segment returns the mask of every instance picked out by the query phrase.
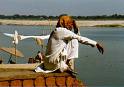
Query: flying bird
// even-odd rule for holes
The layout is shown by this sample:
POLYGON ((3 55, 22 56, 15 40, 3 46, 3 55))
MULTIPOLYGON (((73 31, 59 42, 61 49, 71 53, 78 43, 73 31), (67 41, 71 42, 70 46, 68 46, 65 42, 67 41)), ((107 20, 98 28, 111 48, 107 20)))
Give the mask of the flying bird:
POLYGON ((12 43, 17 44, 19 43, 19 40, 22 40, 30 38, 38 39, 43 40, 47 39, 51 36, 50 35, 40 36, 29 36, 19 35, 16 29, 14 34, 4 33, 3 34, 7 36, 14 38, 13 39, 12 43))

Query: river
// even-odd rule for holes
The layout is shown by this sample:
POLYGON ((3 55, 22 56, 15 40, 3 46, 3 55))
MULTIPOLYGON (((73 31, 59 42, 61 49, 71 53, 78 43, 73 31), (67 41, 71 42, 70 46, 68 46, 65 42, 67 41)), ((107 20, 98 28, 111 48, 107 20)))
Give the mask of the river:
MULTIPOLYGON (((78 73, 78 78, 80 79, 90 87, 96 86, 113 87, 113 86, 116 87, 124 86, 124 75, 123 77, 124 69, 124 28, 115 28, 111 27, 107 28, 103 27, 80 27, 81 35, 92 39, 97 41, 102 44, 105 50, 104 55, 100 54, 96 48, 92 48, 92 47, 80 44, 79 49, 79 58, 75 60, 75 68, 78 73)), ((50 27, 48 26, 23 26, 5 25, 0 25, 0 46, 7 47, 11 47, 15 46, 12 43, 12 38, 5 36, 1 33, 14 33, 15 29, 16 30, 20 33, 18 34, 27 35, 38 35, 45 34, 41 31, 44 29, 50 29, 50 27)), ((41 50, 41 47, 37 45, 34 39, 26 39, 28 40, 24 40, 20 41, 18 45, 17 44, 17 49, 21 51, 24 55, 26 57, 22 58, 17 58, 17 63, 27 63, 29 57, 35 57, 37 53, 37 51, 41 50)), ((7 63, 10 56, 11 55, 5 52, 1 51, 0 52, 0 57, 2 57, 4 61, 4 63, 7 63)), ((11 59, 15 60, 13 55, 13 58, 11 59)), ((47 41, 43 42, 46 43, 47 43, 47 41)), ((54 27, 53 25, 52 29, 54 27)))

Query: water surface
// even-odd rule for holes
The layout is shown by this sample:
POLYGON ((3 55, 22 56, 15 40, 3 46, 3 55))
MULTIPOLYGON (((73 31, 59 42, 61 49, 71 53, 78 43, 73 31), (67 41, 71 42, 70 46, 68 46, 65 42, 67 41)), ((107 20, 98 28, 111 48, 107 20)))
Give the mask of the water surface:
MULTIPOLYGON (((115 87, 124 86, 124 75, 123 77, 124 69, 124 28, 109 28, 91 27, 80 27, 81 35, 92 39, 97 41, 103 45, 105 50, 105 52, 103 55, 99 53, 97 49, 92 47, 80 44, 79 51, 79 58, 74 61, 76 61, 75 66, 76 64, 76 70, 78 73, 78 77, 83 81, 89 86, 100 86, 109 87, 107 86, 115 87)), ((12 41, 12 39, 8 37, 1 34, 2 33, 12 33, 15 31, 13 30, 18 30, 19 34, 28 35, 39 35, 43 34, 42 29, 50 29, 50 27, 48 26, 14 26, 0 25, 0 46, 8 47, 12 47, 14 46, 11 41, 12 41)), ((35 57, 36 54, 38 50, 41 50, 41 47, 37 45, 34 39, 29 39, 21 41, 20 42, 17 46, 18 49, 23 53, 25 57, 23 58, 19 58, 17 59, 17 63, 27 63, 29 57, 35 57)), ((3 57, 4 61, 6 64, 10 56, 9 54, 2 51, 0 51, 0 57, 3 57)), ((46 40, 45 43, 47 42, 46 40)))

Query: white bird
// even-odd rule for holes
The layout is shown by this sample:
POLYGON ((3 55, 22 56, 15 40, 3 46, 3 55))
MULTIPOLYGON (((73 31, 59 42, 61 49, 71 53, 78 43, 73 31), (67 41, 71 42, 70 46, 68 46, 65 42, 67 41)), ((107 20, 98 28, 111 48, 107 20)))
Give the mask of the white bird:
POLYGON ((18 44, 19 40, 19 37, 17 36, 19 36, 17 31, 15 29, 15 33, 14 34, 4 33, 3 34, 7 36, 9 36, 13 38, 13 41, 11 41, 15 44, 18 44))
POLYGON ((42 40, 47 39, 51 36, 50 35, 40 36, 27 36, 19 35, 17 31, 16 29, 14 34, 4 33, 3 34, 5 35, 13 38, 13 41, 11 41, 15 44, 18 44, 20 39, 21 40, 22 40, 30 38, 41 39, 42 40))

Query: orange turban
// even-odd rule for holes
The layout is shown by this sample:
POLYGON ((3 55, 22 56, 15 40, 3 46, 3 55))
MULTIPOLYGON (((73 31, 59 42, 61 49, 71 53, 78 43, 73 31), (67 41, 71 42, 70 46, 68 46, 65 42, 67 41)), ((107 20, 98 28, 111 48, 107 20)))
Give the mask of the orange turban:
POLYGON ((62 16, 60 16, 57 24, 56 27, 61 27, 66 28, 70 30, 74 29, 74 32, 77 33, 78 33, 78 28, 76 24, 75 20, 73 20, 70 16, 64 15, 62 16))

